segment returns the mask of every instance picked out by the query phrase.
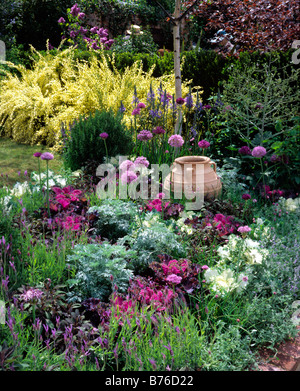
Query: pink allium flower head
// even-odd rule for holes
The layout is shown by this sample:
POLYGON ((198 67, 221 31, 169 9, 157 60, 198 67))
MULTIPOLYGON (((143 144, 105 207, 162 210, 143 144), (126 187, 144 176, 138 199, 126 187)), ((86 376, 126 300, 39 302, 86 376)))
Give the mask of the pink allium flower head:
POLYGON ((169 145, 173 147, 182 147, 183 143, 184 145, 184 141, 182 137, 183 136, 177 135, 173 135, 169 138, 168 143, 169 145))
POLYGON ((247 193, 245 193, 242 195, 242 199, 246 200, 251 199, 251 195, 247 193))
POLYGON ((205 149, 209 147, 210 145, 210 143, 209 142, 205 140, 202 140, 198 142, 199 149, 200 148, 205 149))
POLYGON ((185 102, 184 98, 180 97, 176 99, 176 103, 180 105, 183 105, 185 102))
POLYGON ((105 132, 102 133, 98 136, 103 139, 107 139, 109 135, 105 132))
POLYGON ((164 134, 165 132, 165 130, 160 126, 155 127, 152 131, 153 133, 154 134, 164 134))
POLYGON ((247 226, 242 226, 237 229, 238 232, 242 233, 246 233, 251 231, 251 228, 250 227, 246 225, 247 226))
POLYGON ((29 288, 27 291, 20 296, 20 299, 26 301, 31 301, 37 299, 37 300, 40 299, 43 294, 43 292, 41 290, 32 288, 29 288))
POLYGON ((242 147, 237 151, 242 155, 251 155, 251 150, 248 146, 244 146, 242 147))
POLYGON ((181 282, 182 278, 183 277, 178 276, 175 274, 170 274, 166 279, 166 281, 170 282, 174 284, 179 284, 181 282))
POLYGON ((204 265, 200 268, 204 270, 206 270, 210 268, 206 265, 204 265))
POLYGON ((33 154, 33 156, 39 158, 42 154, 43 153, 37 152, 33 154))
POLYGON ((137 157, 134 162, 134 165, 138 165, 141 164, 145 166, 146 168, 148 167, 150 163, 149 162, 145 157, 141 156, 139 157, 137 157))
POLYGON ((139 102, 141 103, 138 103, 137 108, 141 108, 139 109, 144 108, 147 106, 142 102, 139 102))
POLYGON ((137 179, 137 175, 134 172, 129 170, 129 171, 123 173, 121 177, 121 180, 123 184, 128 183, 128 184, 136 180, 137 179))
POLYGON ((119 169, 122 170, 127 170, 135 164, 130 160, 124 160, 120 165, 119 169))
POLYGON ((261 146, 259 146, 255 147, 252 151, 252 156, 258 158, 260 158, 266 155, 267 152, 265 148, 261 146))
POLYGON ((40 157, 42 160, 53 160, 54 157, 53 154, 52 154, 48 152, 44 152, 46 153, 42 153, 40 157))
POLYGON ((141 130, 137 136, 137 139, 141 141, 146 141, 150 140, 153 136, 153 134, 148 130, 142 130, 142 132, 141 130))

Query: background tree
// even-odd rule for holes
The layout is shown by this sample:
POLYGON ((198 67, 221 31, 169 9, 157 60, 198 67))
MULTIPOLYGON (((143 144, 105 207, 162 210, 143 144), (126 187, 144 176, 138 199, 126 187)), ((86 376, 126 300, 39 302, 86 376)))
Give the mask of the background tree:
MULTIPOLYGON (((232 36, 231 42, 234 46, 237 54, 241 51, 253 51, 258 50, 262 52, 273 50, 286 50, 292 47, 293 41, 299 39, 300 33, 300 3, 296 0, 204 0, 191 9, 190 16, 196 16, 206 22, 204 29, 207 36, 212 36, 219 30, 223 30, 232 36)), ((182 3, 184 7, 188 7, 194 2, 191 0, 186 0, 182 3)), ((226 53, 226 48, 220 48, 220 51, 226 53)))

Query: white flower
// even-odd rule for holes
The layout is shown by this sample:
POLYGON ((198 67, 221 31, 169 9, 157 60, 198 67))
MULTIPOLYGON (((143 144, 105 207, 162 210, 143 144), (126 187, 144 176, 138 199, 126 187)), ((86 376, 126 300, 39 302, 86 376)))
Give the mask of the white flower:
POLYGON ((257 225, 263 225, 264 223, 263 219, 261 218, 257 218, 256 221, 257 225))
POLYGON ((261 252, 260 252, 256 249, 252 249, 245 251, 245 253, 244 254, 249 264, 253 265, 254 264, 262 264, 263 256, 261 252))

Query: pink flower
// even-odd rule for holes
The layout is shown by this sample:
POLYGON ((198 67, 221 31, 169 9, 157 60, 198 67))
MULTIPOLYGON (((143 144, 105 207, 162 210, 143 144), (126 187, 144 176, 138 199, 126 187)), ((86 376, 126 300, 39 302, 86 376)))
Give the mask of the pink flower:
POLYGON ((258 158, 260 158, 266 155, 267 152, 265 148, 261 146, 259 146, 255 147, 252 151, 252 156, 258 158))
POLYGON ((206 270, 210 268, 206 265, 204 265, 200 268, 204 270, 206 270))
POLYGON ((137 108, 134 109, 131 114, 135 116, 135 115, 139 115, 141 111, 141 109, 137 107, 137 108))
POLYGON ((134 165, 134 163, 132 161, 127 159, 128 160, 125 160, 120 164, 119 169, 123 171, 124 170, 130 170, 128 169, 134 165))
POLYGON ((251 195, 247 193, 245 193, 242 195, 242 199, 246 200, 251 199, 251 195))
POLYGON ((141 103, 138 103, 137 108, 142 109, 140 108, 145 108, 146 106, 143 102, 139 102, 141 103))
POLYGON ((153 133, 154 134, 164 134, 165 132, 165 130, 160 126, 155 127, 152 131, 153 133))
POLYGON ((141 130, 137 136, 137 139, 141 141, 146 141, 150 140, 153 136, 153 135, 150 131, 146 130, 142 130, 142 132, 141 130))
POLYGON ((182 147, 183 143, 184 145, 184 141, 182 137, 183 136, 177 135, 173 135, 169 138, 168 143, 169 145, 173 147, 182 147))
POLYGON ((52 160, 54 158, 53 154, 52 154, 48 152, 44 152, 46 153, 41 154, 40 158, 43 160, 52 160))
POLYGON ((105 132, 102 133, 98 136, 103 139, 107 139, 109 135, 105 132))
POLYGON ((199 149, 200 148, 205 149, 209 147, 210 145, 210 143, 209 142, 205 140, 202 140, 198 142, 199 149))
POLYGON ((86 15, 82 12, 79 12, 78 17, 79 20, 84 20, 85 16, 86 15))
POLYGON ((242 233, 246 233, 251 231, 251 228, 250 227, 246 225, 247 226, 242 226, 237 229, 238 232, 242 233))
POLYGON ((134 165, 140 165, 140 164, 145 166, 146 168, 148 167, 150 163, 149 162, 145 157, 141 156, 139 158, 138 156, 134 162, 134 165))
POLYGON ((128 183, 128 184, 136 180, 137 179, 137 175, 133 172, 129 170, 129 171, 123 173, 121 177, 121 180, 123 184, 128 183))
POLYGON ((71 8, 70 10, 70 14, 75 17, 78 16, 79 12, 80 14, 80 9, 77 4, 76 2, 71 8))
POLYGON ((170 282, 177 285, 178 284, 181 282, 182 278, 182 277, 176 275, 176 274, 173 274, 169 275, 166 279, 166 281, 170 282))
POLYGON ((64 18, 62 17, 60 17, 58 21, 58 23, 65 23, 66 22, 64 18))
POLYGON ((37 152, 33 154, 33 156, 38 158, 39 157, 43 154, 39 152, 37 152))
POLYGON ((36 299, 38 300, 42 297, 43 293, 41 290, 32 288, 29 288, 27 291, 20 296, 20 299, 26 301, 31 301, 36 299))

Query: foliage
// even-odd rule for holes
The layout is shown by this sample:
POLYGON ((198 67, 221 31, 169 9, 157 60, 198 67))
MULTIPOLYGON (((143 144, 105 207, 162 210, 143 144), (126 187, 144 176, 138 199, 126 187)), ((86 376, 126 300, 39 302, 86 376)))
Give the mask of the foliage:
MULTIPOLYGON (((279 1, 274 0, 244 1, 229 0, 221 1, 216 0, 212 2, 206 1, 200 3, 192 10, 192 14, 200 16, 207 21, 204 30, 212 34, 222 30, 228 34, 231 42, 238 53, 245 50, 259 50, 263 52, 273 50, 285 50, 289 49, 293 40, 296 40, 299 35, 299 27, 297 20, 299 9, 296 1, 292 0, 287 3, 283 0, 279 1), (245 32, 245 25, 247 27, 245 32)), ((218 50, 223 53, 227 54, 226 44, 218 50)), ((184 2, 185 8, 193 2, 189 0, 184 2)))
POLYGON ((100 206, 93 206, 89 208, 88 213, 93 216, 96 216, 93 224, 96 229, 96 233, 101 236, 110 240, 115 240, 126 235, 130 233, 131 227, 134 223, 135 218, 137 213, 137 206, 133 202, 129 201, 125 202, 124 200, 112 199, 102 201, 100 206))
MULTIPOLYGON (((152 78, 153 69, 147 73, 143 72, 138 62, 121 74, 113 65, 113 60, 109 62, 103 55, 100 60, 94 55, 88 63, 84 62, 76 63, 74 59, 74 49, 68 49, 63 51, 59 51, 54 55, 48 53, 44 56, 38 54, 38 59, 34 61, 33 69, 26 69, 21 66, 16 66, 21 74, 20 78, 7 74, 7 78, 1 82, 1 106, 0 104, 2 133, 13 138, 18 141, 29 143, 43 143, 60 150, 61 140, 61 130, 62 122, 68 127, 81 116, 92 114, 97 110, 110 109, 117 113, 122 101, 125 106, 130 106, 135 86, 139 97, 146 98, 150 83, 156 89, 160 84, 172 94, 174 90, 174 83, 172 75, 166 75, 161 78, 152 78)), ((124 118, 129 122, 127 112, 124 118)))
POLYGON ((136 251, 128 250, 123 245, 111 245, 108 243, 104 243, 100 246, 95 244, 81 245, 76 245, 71 255, 67 256, 67 261, 74 270, 74 278, 67 280, 71 290, 69 293, 69 300, 79 302, 90 297, 98 298, 102 300, 106 300, 115 288, 115 284, 119 292, 125 292, 128 286, 129 279, 132 277, 131 264, 136 256, 136 251))
POLYGON ((157 261, 159 254, 166 254, 175 257, 185 257, 185 248, 179 241, 176 236, 176 234, 163 223, 155 219, 147 221, 147 224, 144 223, 142 227, 137 227, 131 234, 126 236, 119 240, 119 243, 129 245, 131 249, 137 252, 137 257, 134 261, 133 264, 135 271, 135 275, 147 269, 149 264, 154 261, 157 261))
POLYGON ((87 165, 89 161, 97 161, 99 165, 103 162, 105 155, 114 156, 117 154, 126 155, 132 151, 132 141, 124 122, 120 113, 114 114, 111 108, 108 111, 104 110, 100 111, 96 109, 95 113, 86 117, 81 116, 78 120, 74 122, 69 131, 63 129, 64 133, 64 143, 63 158, 65 166, 73 171, 81 168, 87 165), (98 136, 105 131, 109 137, 104 141, 98 136))
POLYGON ((153 55, 157 52, 158 46, 154 42, 151 34, 149 30, 144 29, 137 33, 132 31, 131 35, 123 36, 117 36, 115 39, 113 44, 111 48, 112 51, 118 53, 131 53, 135 54, 140 53, 148 53, 153 55))

